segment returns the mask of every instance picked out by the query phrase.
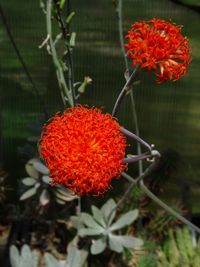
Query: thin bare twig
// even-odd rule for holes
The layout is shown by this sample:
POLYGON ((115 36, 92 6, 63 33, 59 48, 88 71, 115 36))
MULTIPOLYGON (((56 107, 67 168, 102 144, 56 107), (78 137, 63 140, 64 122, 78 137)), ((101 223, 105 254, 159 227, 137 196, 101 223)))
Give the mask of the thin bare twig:
POLYGON ((133 178, 128 174, 124 172, 122 172, 122 176, 127 179, 131 183, 125 192, 122 197, 118 202, 116 206, 112 209, 110 214, 109 215, 108 222, 111 217, 114 211, 119 208, 119 206, 123 203, 130 193, 134 187, 134 186, 139 185, 140 180, 145 178, 151 174, 157 167, 159 161, 157 160, 159 159, 155 159, 155 161, 145 170, 143 174, 140 175, 136 178, 135 179, 133 178))
POLYGON ((112 115, 112 116, 116 116, 117 113, 120 107, 120 105, 123 99, 127 93, 130 89, 134 81, 135 76, 138 69, 138 67, 136 67, 126 82, 119 95, 117 99, 113 108, 112 115))
POLYGON ((182 216, 177 212, 170 207, 162 201, 149 190, 144 184, 143 179, 150 174, 151 174, 153 168, 154 169, 156 165, 156 161, 155 163, 151 164, 149 168, 145 171, 143 175, 138 177, 139 178, 135 179, 129 175, 125 173, 122 173, 123 177, 124 177, 129 181, 131 182, 131 186, 138 184, 143 191, 143 192, 147 194, 149 198, 150 198, 161 207, 171 214, 183 223, 187 225, 197 232, 200 233, 200 228, 199 228, 188 220, 182 216))

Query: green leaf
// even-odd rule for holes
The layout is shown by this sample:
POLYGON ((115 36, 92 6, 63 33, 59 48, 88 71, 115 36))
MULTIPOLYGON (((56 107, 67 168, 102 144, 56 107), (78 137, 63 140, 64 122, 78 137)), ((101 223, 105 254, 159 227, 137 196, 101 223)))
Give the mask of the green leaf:
POLYGON ((63 9, 63 8, 65 4, 65 0, 60 0, 60 3, 59 8, 62 9, 63 9))
POLYGON ((67 267, 78 267, 79 265, 80 259, 80 255, 78 250, 74 245, 69 248, 71 249, 68 249, 67 261, 66 263, 67 267))
POLYGON ((111 234, 110 236, 109 234, 109 238, 111 235, 112 240, 113 239, 119 243, 124 247, 129 248, 134 248, 139 247, 143 245, 143 241, 142 240, 131 236, 125 235, 115 235, 111 234))
POLYGON ((105 222, 103 214, 101 210, 96 207, 97 206, 92 205, 92 212, 95 220, 104 227, 106 226, 106 222, 105 222))
POLYGON ((95 240, 92 244, 90 250, 91 248, 91 254, 96 255, 101 253, 105 250, 106 246, 106 241, 103 239, 97 239, 99 240, 95 240))
POLYGON ((25 167, 26 171, 30 177, 32 177, 36 179, 40 178, 39 177, 39 173, 35 168, 33 164, 36 162, 38 162, 38 159, 34 158, 30 160, 26 163, 25 167))
POLYGON ((64 72, 67 72, 68 71, 68 67, 66 63, 61 60, 59 60, 60 64, 61 65, 64 72))
MULTIPOLYGON (((115 203, 114 199, 110 199, 102 206, 101 210, 104 216, 104 218, 106 222, 107 224, 108 222, 108 220, 111 212, 115 209, 116 205, 116 201, 115 203)), ((114 218, 115 214, 115 210, 112 215, 112 218, 114 218)), ((109 221, 111 221, 110 219, 109 221)))
POLYGON ((84 228, 84 226, 82 222, 80 221, 80 217, 78 216, 70 216, 70 220, 74 228, 79 229, 84 228))
POLYGON ((20 199, 21 201, 31 197, 35 194, 36 194, 37 190, 37 187, 34 187, 28 190, 20 196, 20 199))
POLYGON ((43 175, 48 175, 49 174, 49 170, 45 165, 38 161, 35 161, 34 163, 33 161, 33 165, 36 170, 40 173, 45 174, 43 175))
POLYGON ((102 231, 101 229, 87 228, 83 228, 79 230, 79 234, 81 237, 88 236, 93 236, 102 234, 104 231, 104 230, 102 231))
POLYGON ((32 265, 32 253, 29 246, 27 245, 23 245, 21 249, 21 259, 20 266, 28 266, 32 265))
POLYGON ((19 267, 20 263, 20 257, 19 252, 16 246, 12 245, 9 250, 9 253, 11 265, 13 267, 19 267))
POLYGON ((59 263, 55 257, 49 253, 45 253, 44 257, 46 265, 48 266, 46 267, 60 267, 59 263))
POLYGON ((61 205, 66 205, 66 202, 61 200, 57 198, 56 197, 56 202, 61 205))
POLYGON ((22 179, 22 183, 27 186, 33 186, 37 181, 37 180, 31 177, 27 177, 22 179))
POLYGON ((114 231, 122 228, 130 224, 134 221, 135 221, 138 216, 138 210, 134 210, 130 211, 121 216, 109 229, 112 231, 114 231))
POLYGON ((48 183, 52 182, 52 178, 48 177, 50 176, 45 175, 43 176, 42 177, 42 181, 47 184, 50 184, 48 183))
POLYGON ((68 194, 64 193, 66 194, 61 193, 61 191, 56 190, 55 193, 56 197, 61 200, 66 202, 73 201, 75 199, 77 199, 77 196, 69 193, 68 194))
POLYGON ((78 89, 78 92, 82 94, 83 93, 84 93, 87 86, 92 83, 92 79, 88 76, 87 76, 83 78, 85 79, 84 80, 81 84, 78 89))
POLYGON ((32 263, 33 267, 38 267, 39 257, 39 253, 35 251, 33 251, 32 254, 32 261, 33 265, 32 263))
POLYGON ((71 12, 68 16, 66 20, 66 23, 69 24, 74 16, 75 14, 74 10, 73 12, 71 12))
POLYGON ((109 235, 109 245, 110 249, 116 252, 121 253, 123 251, 123 247, 119 239, 115 237, 117 236, 110 234, 109 235))
POLYGON ((41 194, 40 197, 40 204, 43 206, 47 205, 49 203, 50 199, 50 197, 48 191, 45 189, 44 189, 41 194))
POLYGON ((73 241, 69 243, 67 250, 67 258, 65 267, 82 267, 85 262, 88 255, 88 252, 84 250, 79 250, 77 247, 76 242, 75 240, 71 240, 73 241))
POLYGON ((82 212, 81 214, 81 218, 80 216, 82 222, 87 226, 92 228, 99 229, 103 231, 105 230, 94 220, 92 216, 87 213, 82 212))
POLYGON ((75 46, 76 32, 72 32, 70 37, 69 46, 71 47, 75 47, 75 46))

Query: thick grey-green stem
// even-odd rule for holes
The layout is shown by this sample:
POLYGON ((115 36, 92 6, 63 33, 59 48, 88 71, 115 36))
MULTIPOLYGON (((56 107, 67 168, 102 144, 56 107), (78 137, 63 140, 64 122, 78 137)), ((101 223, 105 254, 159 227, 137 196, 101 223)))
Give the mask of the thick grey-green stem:
POLYGON ((67 103, 72 107, 74 106, 74 102, 73 93, 71 89, 69 89, 65 80, 64 71, 62 66, 59 60, 55 46, 52 35, 52 0, 47 0, 46 20, 47 30, 47 34, 49 38, 50 51, 51 51, 53 61, 54 65, 55 65, 57 78, 61 94, 62 100, 65 107, 67 104, 67 103))

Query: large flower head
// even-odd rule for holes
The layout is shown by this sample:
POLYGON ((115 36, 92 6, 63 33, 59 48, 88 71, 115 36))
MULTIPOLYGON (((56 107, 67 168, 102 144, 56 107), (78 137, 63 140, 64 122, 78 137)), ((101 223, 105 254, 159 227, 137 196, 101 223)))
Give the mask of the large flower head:
POLYGON ((146 68, 148 71, 155 70, 158 84, 169 79, 175 81, 186 74, 187 74, 187 69, 191 59, 191 53, 189 48, 188 39, 181 34, 181 26, 176 25, 175 23, 169 22, 156 18, 146 21, 142 21, 134 23, 129 31, 127 37, 129 42, 125 46, 127 49, 128 56, 133 59, 133 65, 138 65, 142 68, 146 68))
POLYGON ((80 195, 90 193, 97 195, 104 193, 110 186, 111 180, 115 177, 119 177, 121 173, 127 166, 122 162, 125 155, 126 142, 125 138, 120 131, 120 126, 117 121, 108 114, 102 114, 101 110, 96 108, 88 108, 81 105, 68 109, 61 115, 57 114, 44 126, 39 144, 40 146, 40 153, 50 171, 50 177, 53 178, 53 182, 63 185, 80 195))

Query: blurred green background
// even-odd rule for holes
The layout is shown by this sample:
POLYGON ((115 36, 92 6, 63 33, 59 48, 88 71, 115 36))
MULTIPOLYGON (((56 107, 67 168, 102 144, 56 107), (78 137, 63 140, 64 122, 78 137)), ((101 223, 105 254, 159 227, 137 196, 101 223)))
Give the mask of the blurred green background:
MULTIPOLYGON (((142 72, 141 77, 142 82, 135 88, 134 93, 141 137, 150 143, 154 143, 159 151, 168 155, 170 163, 170 157, 178 159, 176 173, 169 182, 168 186, 163 195, 164 200, 181 197, 180 181, 186 181, 191 185, 193 212, 200 212, 198 201, 200 194, 200 103, 200 80, 199 76, 200 66, 200 36, 199 31, 200 13, 185 6, 180 5, 168 0, 124 0, 123 11, 123 27, 125 35, 131 24, 138 20, 158 17, 167 20, 171 19, 178 24, 184 25, 183 32, 190 40, 193 58, 189 70, 188 76, 182 78, 177 82, 167 82, 161 85, 155 84, 153 74, 142 72)), ((119 43, 118 26, 112 0, 73 0, 72 8, 76 13, 70 28, 77 33, 76 45, 74 51, 75 81, 82 81, 85 76, 90 76, 93 81, 79 101, 92 106, 103 106, 106 112, 111 112, 115 100, 124 83, 124 63, 119 43)), ((42 108, 39 99, 35 95, 16 55, 1 20, 0 33, 0 104, 1 108, 0 117, 1 130, 0 134, 1 140, 1 161, 8 172, 13 183, 20 178, 24 163, 19 157, 16 147, 25 145, 29 136, 38 135, 28 126, 43 119, 42 108)), ((46 31, 45 16, 39 6, 39 1, 25 0, 17 1, 13 0, 7 1, 3 0, 1 5, 7 18, 8 23, 19 49, 25 61, 35 83, 39 89, 41 97, 45 102, 50 115, 63 108, 55 75, 55 71, 51 58, 44 49, 37 48, 46 37, 46 31)), ((120 110, 119 117, 120 124, 133 131, 135 130, 130 109, 130 98, 126 97, 120 110)), ((182 2, 200 6, 199 0, 187 1, 182 2)))

